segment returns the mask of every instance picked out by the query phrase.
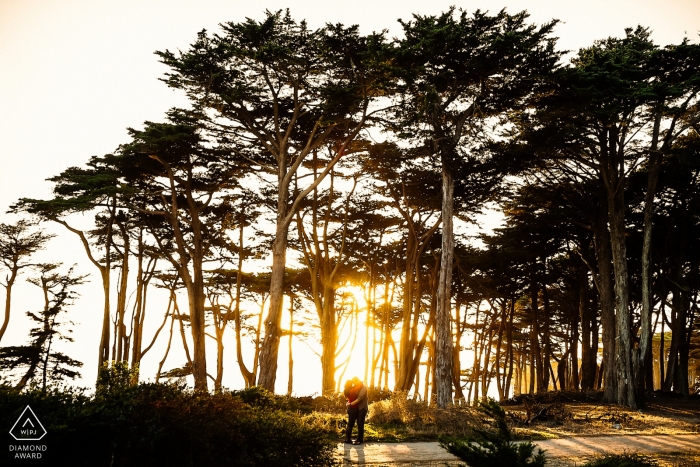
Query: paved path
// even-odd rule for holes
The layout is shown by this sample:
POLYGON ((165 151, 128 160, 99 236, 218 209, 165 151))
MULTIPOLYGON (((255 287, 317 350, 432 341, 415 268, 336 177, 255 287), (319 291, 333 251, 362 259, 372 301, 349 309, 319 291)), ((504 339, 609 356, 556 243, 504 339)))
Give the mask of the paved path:
MULTIPOLYGON (((644 454, 683 453, 700 451, 700 435, 619 435, 613 436, 566 438, 534 442, 537 446, 546 451, 549 458, 582 457, 629 452, 644 454)), ((439 446, 438 442, 416 442, 412 443, 369 443, 358 446, 339 444, 337 455, 343 466, 366 465, 393 465, 397 464, 416 465, 438 465, 452 464, 457 465, 458 459, 439 446)))

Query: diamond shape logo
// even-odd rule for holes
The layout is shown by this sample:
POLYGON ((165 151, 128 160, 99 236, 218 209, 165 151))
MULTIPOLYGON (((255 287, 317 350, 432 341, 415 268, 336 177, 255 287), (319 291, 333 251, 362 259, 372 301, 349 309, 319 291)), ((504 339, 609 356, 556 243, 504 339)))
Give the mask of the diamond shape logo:
POLYGON ((18 419, 10 431, 10 433, 17 441, 37 441, 44 437, 47 432, 37 417, 29 406, 27 406, 18 419))

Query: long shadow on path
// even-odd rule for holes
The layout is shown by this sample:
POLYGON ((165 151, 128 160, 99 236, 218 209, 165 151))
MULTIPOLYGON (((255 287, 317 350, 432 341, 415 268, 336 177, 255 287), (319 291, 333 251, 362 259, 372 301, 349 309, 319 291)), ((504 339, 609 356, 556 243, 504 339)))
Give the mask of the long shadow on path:
MULTIPOLYGON (((700 451, 700 435, 618 435, 612 436, 567 438, 534 442, 538 447, 546 451, 546 455, 551 458, 594 456, 604 454, 619 454, 627 452, 645 454, 687 453, 700 451)), ((440 447, 437 442, 416 442, 414 443, 368 443, 359 446, 339 444, 336 456, 343 466, 395 464, 418 465, 434 465, 456 464, 460 460, 440 447)))

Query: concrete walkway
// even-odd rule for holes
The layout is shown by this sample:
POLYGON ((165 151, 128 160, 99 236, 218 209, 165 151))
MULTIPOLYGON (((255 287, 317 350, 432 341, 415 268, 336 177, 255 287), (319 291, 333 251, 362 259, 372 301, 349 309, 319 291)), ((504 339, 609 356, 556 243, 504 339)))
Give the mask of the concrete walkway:
MULTIPOLYGON (((620 435, 612 436, 566 438, 534 442, 538 447, 546 451, 547 458, 586 457, 607 454, 616 454, 628 452, 644 454, 684 453, 700 451, 700 435, 620 435)), ((339 443, 337 457, 343 466, 368 465, 377 466, 403 464, 407 466, 414 465, 459 465, 459 459, 449 453, 436 442, 390 443, 369 443, 358 446, 339 443)))

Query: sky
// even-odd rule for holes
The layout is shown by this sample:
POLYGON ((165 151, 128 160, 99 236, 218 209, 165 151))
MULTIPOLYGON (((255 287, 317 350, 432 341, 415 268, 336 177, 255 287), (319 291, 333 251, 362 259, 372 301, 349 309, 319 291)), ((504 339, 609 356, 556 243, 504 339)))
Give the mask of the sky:
MULTIPOLYGON (((219 23, 264 18, 264 11, 289 8, 294 19, 306 19, 312 28, 328 23, 359 24, 362 33, 388 29, 391 36, 401 34, 397 19, 409 19, 413 13, 436 15, 453 5, 471 12, 479 9, 495 13, 505 7, 511 14, 525 9, 531 14, 530 21, 539 24, 555 18, 561 21, 555 31, 560 49, 576 51, 598 39, 623 35, 625 27, 648 26, 657 45, 679 43, 684 36, 697 43, 700 30, 700 3, 696 0, 591 0, 587 1, 537 0, 481 0, 477 1, 437 0, 426 2, 411 0, 357 0, 342 2, 311 0, 241 2, 236 0, 0 0, 0 222, 14 222, 18 217, 4 213, 19 197, 49 198, 51 184, 44 180, 71 166, 83 165, 90 156, 107 154, 127 140, 126 127, 138 127, 145 121, 161 121, 168 108, 187 105, 184 96, 159 81, 167 70, 154 54, 154 50, 185 50, 200 30, 217 31, 219 23)), ((82 385, 89 386, 94 379, 99 336, 101 300, 99 279, 73 235, 52 225, 46 228, 58 235, 40 256, 45 261, 62 261, 68 266, 78 261, 80 273, 92 273, 91 282, 80 289, 81 296, 70 312, 75 325, 75 342, 64 347, 68 354, 85 362, 82 385)), ((26 342, 29 324, 23 313, 40 305, 38 291, 20 279, 13 308, 13 318, 2 346, 26 342)), ((314 394, 320 385, 320 365, 309 363, 318 358, 306 349, 305 365, 296 365, 297 394, 314 394)), ((147 327, 159 324, 160 311, 151 315, 147 327)), ((286 375, 280 372, 277 389, 286 388, 286 375)), ((229 373, 235 373, 233 355, 229 352, 229 373)), ((155 348, 149 366, 162 357, 155 348)), ((240 381, 231 379, 228 387, 240 387, 240 381)), ((285 356, 280 353, 280 368, 285 367, 285 356)), ((215 354, 209 351, 212 367, 215 354)))

